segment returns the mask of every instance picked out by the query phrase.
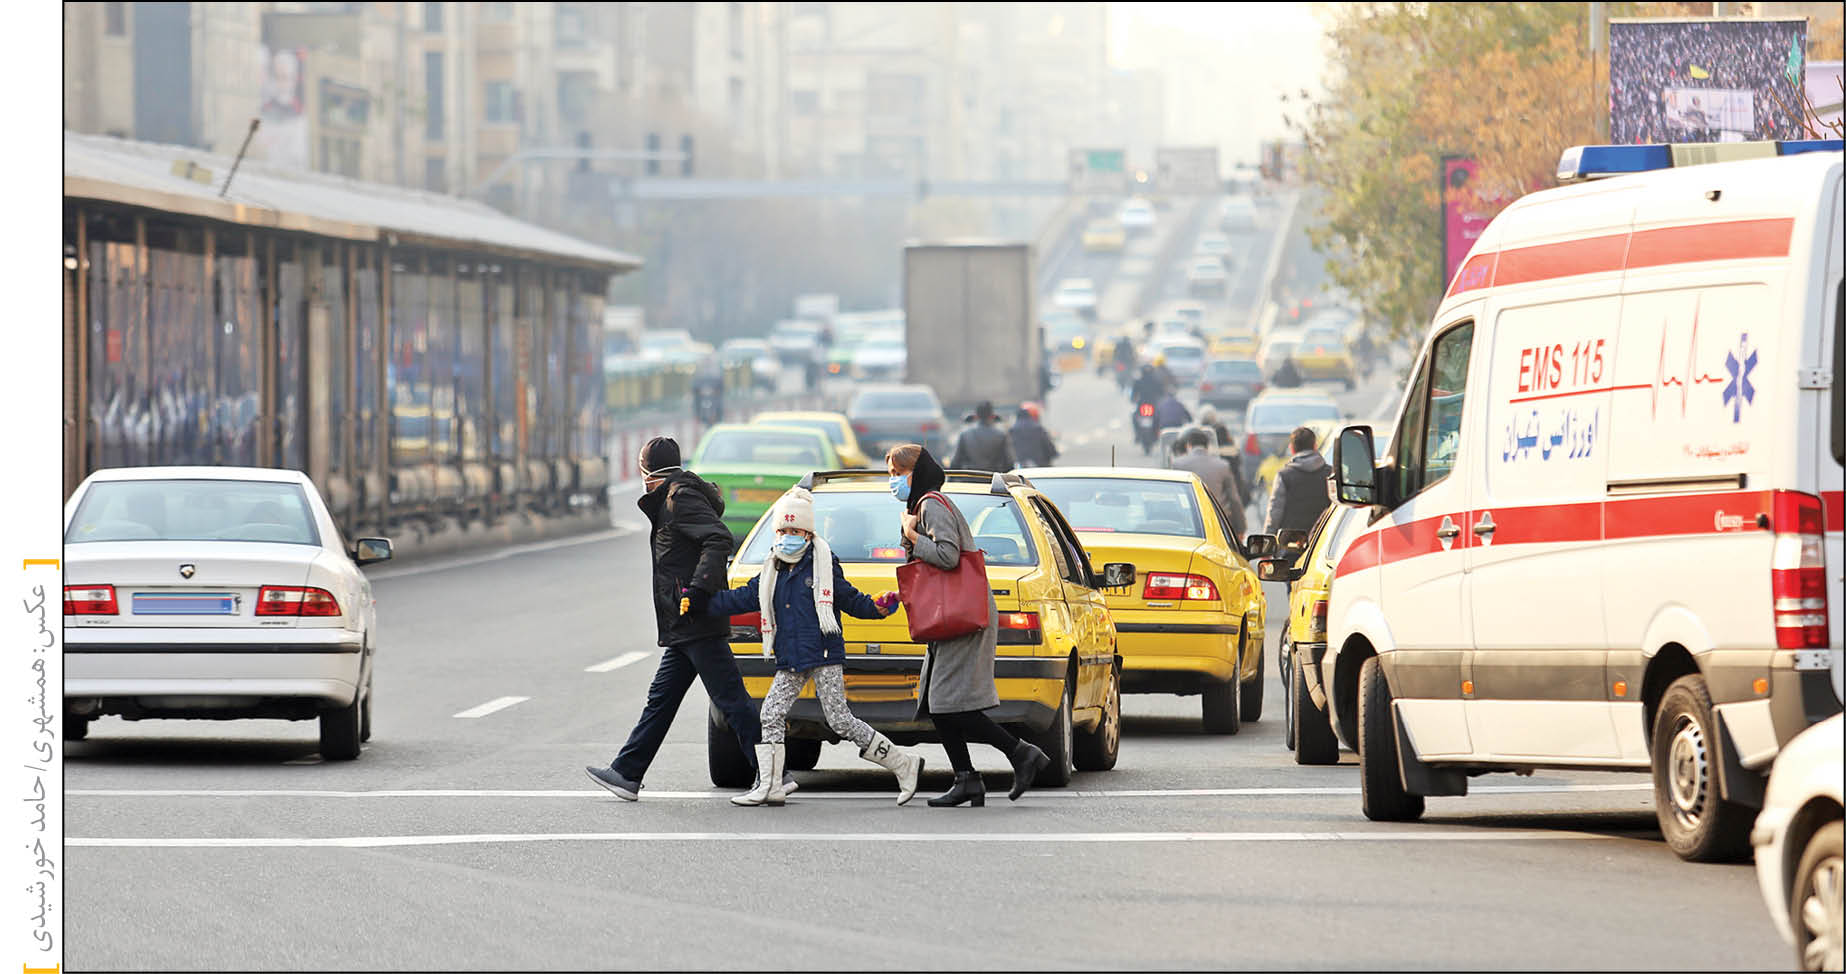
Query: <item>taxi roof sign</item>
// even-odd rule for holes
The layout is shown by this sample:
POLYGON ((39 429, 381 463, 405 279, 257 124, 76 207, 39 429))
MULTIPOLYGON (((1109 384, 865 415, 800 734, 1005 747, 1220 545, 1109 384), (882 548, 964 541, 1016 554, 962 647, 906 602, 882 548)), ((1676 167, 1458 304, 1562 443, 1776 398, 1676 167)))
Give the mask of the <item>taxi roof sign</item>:
POLYGON ((1726 143, 1611 145, 1574 146, 1564 151, 1558 163, 1557 178, 1562 182, 1627 174, 1708 163, 1792 155, 1821 151, 1842 151, 1842 139, 1827 140, 1765 141, 1726 143))

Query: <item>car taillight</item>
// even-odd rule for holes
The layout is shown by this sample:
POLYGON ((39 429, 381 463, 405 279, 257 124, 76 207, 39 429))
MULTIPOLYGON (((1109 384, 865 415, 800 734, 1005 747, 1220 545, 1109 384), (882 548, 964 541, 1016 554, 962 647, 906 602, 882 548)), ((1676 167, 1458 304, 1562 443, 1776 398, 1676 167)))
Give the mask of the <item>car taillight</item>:
POLYGON ((1252 456, 1257 456, 1260 452, 1260 448, 1257 437, 1255 433, 1249 433, 1246 438, 1244 449, 1245 454, 1252 456))
POLYGON ((939 431, 941 428, 941 423, 934 421, 930 421, 921 425, 920 430, 926 433, 939 431))
POLYGON ((840 363, 829 363, 828 370, 830 373, 837 374, 841 372, 842 367, 840 363))
POLYGON ((118 615, 118 609, 115 592, 112 585, 94 585, 90 586, 65 586, 63 590, 63 614, 67 616, 78 615, 118 615))
POLYGON ((1142 598, 1149 600, 1219 601, 1219 593, 1212 581, 1204 576, 1189 574, 1150 572, 1147 576, 1142 598))
POLYGON ((1312 605, 1309 620, 1309 631, 1316 641, 1323 641, 1326 637, 1328 612, 1328 601, 1324 599, 1316 599, 1312 605))
POLYGON ((864 434, 869 433, 869 426, 864 423, 852 423, 852 427, 855 433, 860 434, 864 434))
POLYGON ((1213 387, 1212 383, 1208 382, 1201 382, 1200 388, 1200 392, 1209 392, 1213 387))
POLYGON ((1813 495, 1789 491, 1778 491, 1773 494, 1772 513, 1775 535, 1772 562, 1772 600, 1777 646, 1784 649, 1826 648, 1829 643, 1824 546, 1824 510, 1821 500, 1813 495))
POLYGON ((739 642, 760 642, 762 638, 761 629, 761 612, 755 612, 730 616, 731 640, 739 642))
POLYGON ((1139 408, 1139 415, 1146 417, 1154 415, 1154 406, 1150 403, 1142 403, 1139 408))
POLYGON ((999 630, 996 641, 1001 644, 1035 644, 1042 641, 1042 631, 1038 614, 1034 612, 1000 612, 998 616, 999 622, 999 630))
POLYGON ((262 586, 258 593, 255 612, 256 616, 304 616, 323 617, 340 615, 341 611, 336 599, 332 594, 321 588, 292 586, 262 586))
POLYGON ((1265 384, 1259 381, 1254 384, 1253 389, 1253 394, 1260 393, 1265 389, 1265 384))

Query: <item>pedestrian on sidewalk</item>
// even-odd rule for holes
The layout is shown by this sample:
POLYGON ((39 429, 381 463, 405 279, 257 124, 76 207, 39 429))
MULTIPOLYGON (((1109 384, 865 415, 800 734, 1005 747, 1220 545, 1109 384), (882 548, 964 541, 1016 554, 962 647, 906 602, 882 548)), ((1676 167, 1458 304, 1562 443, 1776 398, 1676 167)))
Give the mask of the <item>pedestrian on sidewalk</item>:
POLYGON ((718 488, 682 467, 679 445, 672 437, 656 436, 643 445, 637 461, 646 491, 637 504, 650 523, 651 582, 658 640, 663 652, 641 715, 622 749, 609 767, 585 767, 594 781, 626 801, 636 801, 646 775, 695 676, 702 682, 709 698, 725 717, 746 756, 753 760, 760 732, 756 710, 747 693, 729 645, 729 620, 703 614, 713 594, 724 587, 726 567, 733 545, 732 534, 720 520, 725 506, 718 488), (682 617, 677 606, 683 593, 697 612, 682 617))
MULTIPOLYGON (((702 611, 717 618, 760 611, 764 657, 775 658, 776 673, 761 708, 762 741, 755 748, 758 774, 753 789, 731 799, 737 806, 782 805, 787 794, 781 784, 785 765, 786 718, 790 708, 811 680, 829 728, 859 746, 861 757, 892 772, 898 778, 900 806, 914 795, 925 761, 912 751, 900 748, 853 714, 847 702, 844 680, 845 651, 838 611, 864 619, 882 619, 896 609, 897 594, 890 591, 875 601, 852 586, 826 540, 816 535, 812 494, 798 486, 786 492, 769 513, 776 537, 760 573, 740 586, 714 594, 702 611)), ((692 610, 689 598, 681 600, 682 613, 692 610)))
MULTIPOLYGON (((947 793, 929 800, 930 806, 984 805, 985 783, 973 766, 966 742, 972 739, 987 743, 1005 754, 1015 770, 1010 799, 1017 800, 1050 763, 1048 756, 1031 742, 1020 740, 995 722, 985 711, 1000 704, 994 679, 998 621, 997 607, 988 592, 988 625, 965 635, 929 643, 918 685, 917 718, 930 717, 955 772, 954 783, 947 793)), ((974 536, 964 517, 939 490, 946 480, 942 467, 920 444, 909 443, 892 448, 886 455, 891 491, 906 508, 900 519, 904 549, 911 560, 922 560, 938 570, 953 571, 959 566, 962 552, 975 549, 974 536)))

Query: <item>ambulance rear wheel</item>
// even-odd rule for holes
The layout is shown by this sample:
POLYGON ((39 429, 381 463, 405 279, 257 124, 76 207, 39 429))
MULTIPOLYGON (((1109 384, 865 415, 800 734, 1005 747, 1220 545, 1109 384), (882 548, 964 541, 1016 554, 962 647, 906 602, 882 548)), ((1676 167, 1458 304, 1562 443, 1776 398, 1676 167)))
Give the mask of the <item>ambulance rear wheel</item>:
POLYGON ((1718 778, 1719 741, 1709 693, 1703 677, 1695 674, 1678 678, 1662 697, 1653 725, 1652 754, 1655 806, 1662 834, 1672 851, 1688 861, 1727 861, 1741 858, 1749 852, 1748 836, 1755 817, 1753 809, 1722 800, 1718 778))

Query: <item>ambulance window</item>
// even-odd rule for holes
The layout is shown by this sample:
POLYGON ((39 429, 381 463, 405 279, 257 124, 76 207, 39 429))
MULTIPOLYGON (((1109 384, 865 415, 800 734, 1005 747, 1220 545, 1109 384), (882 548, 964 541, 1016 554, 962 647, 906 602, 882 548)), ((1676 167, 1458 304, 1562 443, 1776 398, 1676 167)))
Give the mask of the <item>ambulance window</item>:
POLYGON ((1469 360, 1471 353, 1473 323, 1469 322, 1448 330, 1434 341, 1398 438, 1403 447, 1399 459, 1400 497, 1407 499, 1446 478, 1456 466, 1461 439, 1461 424, 1469 360))

